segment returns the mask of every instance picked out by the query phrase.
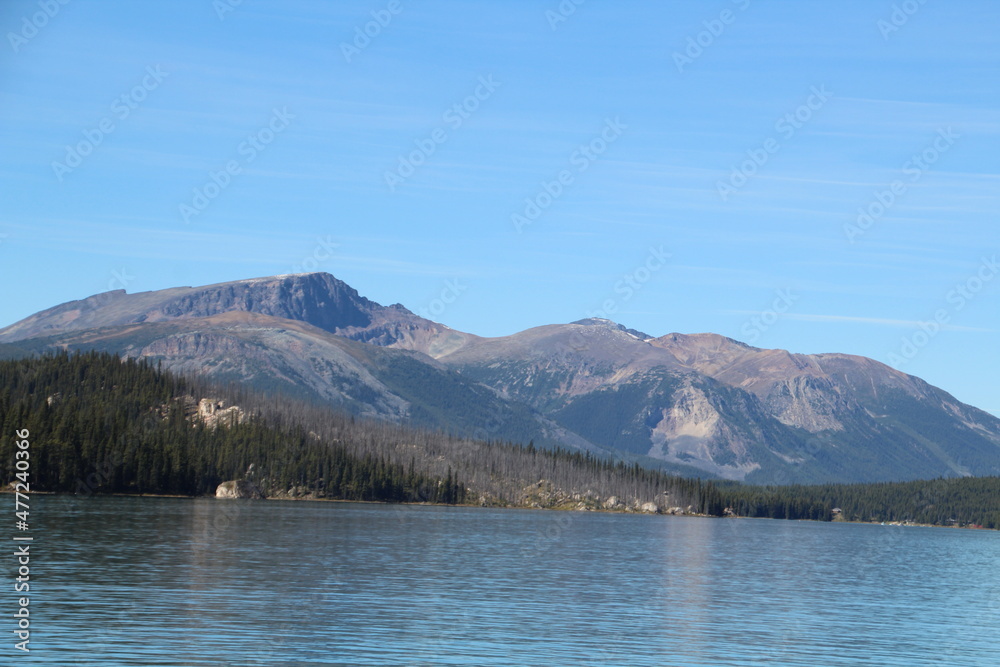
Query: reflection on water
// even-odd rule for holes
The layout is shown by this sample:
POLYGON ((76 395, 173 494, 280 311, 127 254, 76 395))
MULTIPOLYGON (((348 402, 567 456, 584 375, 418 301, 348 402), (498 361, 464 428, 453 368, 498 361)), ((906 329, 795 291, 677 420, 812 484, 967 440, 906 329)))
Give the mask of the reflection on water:
POLYGON ((38 501, 32 565, 32 654, 23 664, 97 665, 582 665, 1000 665, 1000 534, 991 532, 769 521, 271 501, 263 502, 137 498, 46 497, 38 501))

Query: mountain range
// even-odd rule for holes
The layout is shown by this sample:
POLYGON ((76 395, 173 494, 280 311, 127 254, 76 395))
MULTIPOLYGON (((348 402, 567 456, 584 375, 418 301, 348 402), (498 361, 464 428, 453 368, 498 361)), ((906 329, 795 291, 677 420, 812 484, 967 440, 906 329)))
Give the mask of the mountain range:
POLYGON ((655 337, 600 318, 541 326, 503 337, 481 338, 420 317, 398 304, 382 307, 328 273, 306 273, 129 294, 120 289, 52 307, 0 330, 0 357, 17 357, 57 349, 94 349, 161 362, 166 369, 225 382, 237 382, 342 409, 361 416, 410 423, 487 440, 503 440, 585 450, 688 474, 761 483, 854 482, 1000 474, 1000 420, 923 381, 868 358, 838 353, 810 355, 756 348, 718 334, 671 334, 655 337))

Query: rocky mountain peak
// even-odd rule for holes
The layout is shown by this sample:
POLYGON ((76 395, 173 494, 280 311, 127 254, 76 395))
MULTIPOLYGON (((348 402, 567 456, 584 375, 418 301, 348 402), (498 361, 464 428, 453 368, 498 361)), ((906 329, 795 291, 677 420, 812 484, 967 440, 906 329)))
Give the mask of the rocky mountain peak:
MULTIPOLYGON (((362 328, 370 325, 381 312, 390 310, 362 296, 353 288, 328 273, 317 272, 240 280, 197 287, 181 287, 129 294, 122 290, 99 294, 80 300, 68 302, 38 313, 0 330, 0 342, 8 342, 76 330, 173 320, 209 317, 229 312, 241 311, 306 322, 333 333, 345 328, 362 328)), ((390 311, 402 314, 410 313, 401 308, 390 311)))
POLYGON ((640 340, 646 340, 652 338, 649 334, 633 329, 624 326, 611 320, 603 318, 586 318, 570 323, 576 325, 605 327, 626 333, 640 340))

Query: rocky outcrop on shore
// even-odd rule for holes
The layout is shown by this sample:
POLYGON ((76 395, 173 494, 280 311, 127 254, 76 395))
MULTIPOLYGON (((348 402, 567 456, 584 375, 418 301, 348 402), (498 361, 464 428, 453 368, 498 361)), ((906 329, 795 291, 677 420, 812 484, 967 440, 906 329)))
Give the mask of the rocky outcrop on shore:
POLYGON ((265 499, 266 497, 262 490, 251 482, 244 480, 230 480, 219 485, 216 491, 216 498, 225 499, 265 499))
MULTIPOLYGON (((694 513, 692 507, 684 508, 671 504, 669 496, 662 494, 650 502, 637 499, 627 499, 616 496, 603 497, 596 492, 576 493, 566 493, 556 487, 551 481, 543 479, 524 488, 519 501, 515 506, 539 509, 560 509, 584 511, 594 511, 598 510, 633 513, 682 515, 694 513)), ((490 505, 488 499, 482 497, 480 505, 490 505)))

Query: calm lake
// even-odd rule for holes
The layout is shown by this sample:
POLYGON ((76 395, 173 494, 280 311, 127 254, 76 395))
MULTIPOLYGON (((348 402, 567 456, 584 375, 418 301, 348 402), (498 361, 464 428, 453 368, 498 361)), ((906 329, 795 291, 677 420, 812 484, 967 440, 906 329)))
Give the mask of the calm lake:
MULTIPOLYGON (((1000 665, 1000 533, 984 531, 776 521, 279 501, 255 502, 146 498, 92 498, 64 496, 32 498, 31 654, 3 664, 116 665, 806 665, 1000 665)), ((13 656, 10 614, 5 613, 9 645, 3 655, 13 656)), ((3 596, 13 611, 14 593, 3 596)))

